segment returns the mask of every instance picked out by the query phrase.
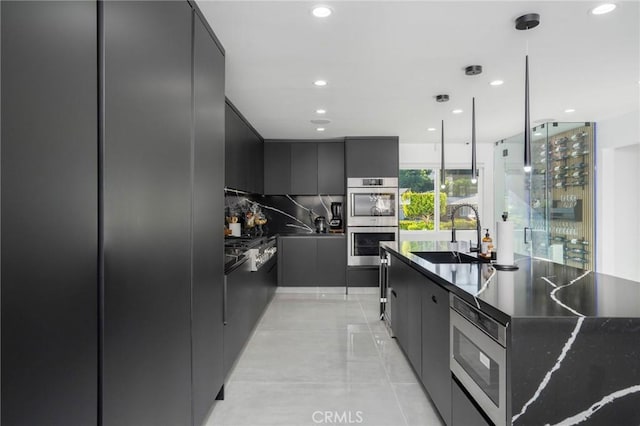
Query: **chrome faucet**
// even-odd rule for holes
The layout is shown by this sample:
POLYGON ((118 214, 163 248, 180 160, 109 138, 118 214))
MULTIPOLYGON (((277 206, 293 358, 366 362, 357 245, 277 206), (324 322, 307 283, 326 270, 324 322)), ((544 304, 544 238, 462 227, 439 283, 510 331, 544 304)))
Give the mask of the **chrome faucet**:
POLYGON ((477 247, 470 246, 470 252, 476 252, 481 253, 481 228, 478 211, 474 205, 464 203, 466 204, 459 204, 455 206, 452 210, 451 214, 452 230, 452 242, 456 242, 456 238, 455 231, 456 231, 454 223, 455 214, 457 210, 463 207, 469 207, 474 211, 476 219, 477 225, 476 229, 477 233, 477 247))

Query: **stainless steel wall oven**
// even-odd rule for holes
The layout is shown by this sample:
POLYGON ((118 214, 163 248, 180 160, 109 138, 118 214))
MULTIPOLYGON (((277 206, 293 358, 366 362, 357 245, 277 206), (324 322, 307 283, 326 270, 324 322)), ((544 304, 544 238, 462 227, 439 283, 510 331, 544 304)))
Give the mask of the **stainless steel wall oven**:
POLYGON ((347 226, 398 226, 398 178, 348 178, 347 187, 348 198, 347 201, 347 226))
POLYGON ((379 245, 381 241, 398 241, 398 227, 348 227, 348 266, 376 266, 380 264, 379 245))

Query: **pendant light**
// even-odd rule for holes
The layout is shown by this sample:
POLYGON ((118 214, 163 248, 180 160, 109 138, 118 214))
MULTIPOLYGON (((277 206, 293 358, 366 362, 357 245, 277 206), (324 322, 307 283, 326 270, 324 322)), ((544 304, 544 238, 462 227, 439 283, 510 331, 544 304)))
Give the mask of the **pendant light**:
POLYGON ((441 120, 441 170, 440 174, 441 182, 441 189, 445 189, 446 188, 445 179, 445 164, 444 143, 444 120, 441 120))
MULTIPOLYGON (((444 142, 444 120, 441 120, 441 164, 440 177, 441 189, 446 189, 445 176, 445 165, 444 142)), ((435 95, 436 102, 440 103, 449 102, 449 95, 445 94, 435 95)))
MULTIPOLYGON (((475 108, 475 97, 472 97, 472 130, 471 147, 472 151, 471 168, 471 183, 476 185, 478 173, 477 171, 476 152, 476 131, 475 108)), ((470 65, 465 68, 465 74, 468 76, 473 76, 481 74, 483 69, 481 65, 470 65)))
POLYGON ((472 151, 471 174, 471 183, 476 184, 477 182, 477 176, 476 153, 476 133, 475 110, 475 96, 472 99, 472 136, 471 145, 472 151))
MULTIPOLYGON (((528 51, 525 57, 525 105, 524 134, 524 169, 525 173, 530 173, 532 169, 531 162, 531 139, 530 116, 529 82, 529 70, 528 51)), ((537 27, 540 22, 540 15, 535 13, 530 13, 518 17, 515 21, 515 26, 517 30, 528 30, 537 27)))

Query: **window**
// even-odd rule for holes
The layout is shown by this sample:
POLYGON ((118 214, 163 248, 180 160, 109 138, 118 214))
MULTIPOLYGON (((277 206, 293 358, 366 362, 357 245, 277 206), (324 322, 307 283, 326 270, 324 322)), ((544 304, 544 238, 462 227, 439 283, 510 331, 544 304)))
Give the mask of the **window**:
MULTIPOLYGON (((439 169, 401 169, 399 175, 400 200, 399 225, 401 230, 412 231, 434 231, 451 229, 451 214, 457 205, 469 204, 478 209, 478 184, 471 183, 471 171, 467 169, 445 169, 445 188, 441 189, 435 182, 440 182, 439 169)), ((470 207, 461 207, 455 211, 455 225, 456 229, 464 230, 468 229, 475 230, 476 226, 475 214, 470 207)))

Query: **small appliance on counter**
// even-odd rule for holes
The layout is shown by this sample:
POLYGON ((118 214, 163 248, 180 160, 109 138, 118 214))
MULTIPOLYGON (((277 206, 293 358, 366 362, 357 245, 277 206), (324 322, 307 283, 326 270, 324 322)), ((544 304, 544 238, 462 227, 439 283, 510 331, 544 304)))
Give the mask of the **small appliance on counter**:
POLYGON ((332 215, 331 219, 329 223, 331 233, 332 232, 343 232, 342 211, 342 202, 331 202, 331 211, 332 215))
POLYGON ((323 216, 317 216, 314 221, 314 222, 316 229, 316 233, 326 233, 327 231, 327 222, 325 217, 323 216))

